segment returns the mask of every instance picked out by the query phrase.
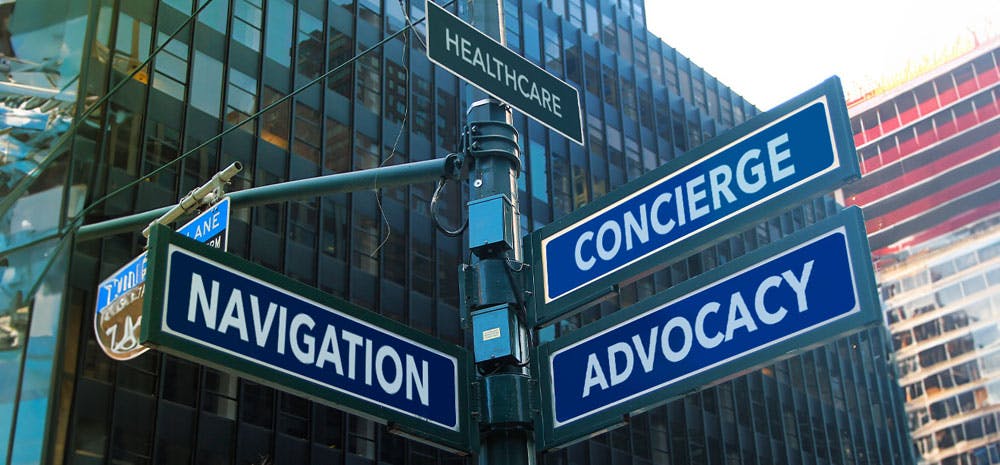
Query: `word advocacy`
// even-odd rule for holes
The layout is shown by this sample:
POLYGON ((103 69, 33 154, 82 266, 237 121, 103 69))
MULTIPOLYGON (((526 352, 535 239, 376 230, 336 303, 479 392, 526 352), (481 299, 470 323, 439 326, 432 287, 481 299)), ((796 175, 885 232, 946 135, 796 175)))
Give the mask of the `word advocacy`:
POLYGON ((554 424, 558 426, 663 387, 830 322, 860 311, 857 288, 853 276, 846 235, 842 227, 817 238, 639 315, 555 352, 549 358, 553 382, 554 424))
POLYGON ((839 166, 834 144, 829 133, 827 101, 821 98, 763 129, 748 135, 654 182, 632 194, 542 240, 542 246, 546 302, 554 300, 708 228, 757 206, 780 194, 787 192, 839 166))
POLYGON ((429 421, 450 429, 459 429, 456 397, 457 361, 452 357, 351 316, 273 287, 237 271, 172 246, 169 257, 168 291, 164 302, 163 331, 313 383, 429 421))

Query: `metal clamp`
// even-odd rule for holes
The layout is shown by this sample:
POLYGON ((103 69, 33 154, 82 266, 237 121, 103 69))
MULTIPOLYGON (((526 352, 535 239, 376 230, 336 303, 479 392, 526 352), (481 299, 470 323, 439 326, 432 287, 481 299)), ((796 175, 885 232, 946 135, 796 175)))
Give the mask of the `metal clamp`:
POLYGON ((242 163, 234 162, 223 170, 214 175, 210 181, 186 194, 174 207, 152 222, 143 231, 143 235, 148 238, 153 224, 167 224, 171 223, 183 215, 203 205, 210 205, 221 199, 224 192, 224 187, 242 168, 242 163))
POLYGON ((521 167, 520 153, 518 143, 518 133, 514 126, 505 122, 497 121, 478 121, 469 123, 464 132, 463 137, 466 155, 474 160, 480 157, 496 156, 506 158, 513 164, 515 169, 520 171, 521 167))

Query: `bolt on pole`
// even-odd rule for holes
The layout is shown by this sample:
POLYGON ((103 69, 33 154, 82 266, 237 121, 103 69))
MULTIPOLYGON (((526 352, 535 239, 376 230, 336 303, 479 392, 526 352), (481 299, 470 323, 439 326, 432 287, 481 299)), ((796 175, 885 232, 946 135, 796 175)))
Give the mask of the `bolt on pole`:
MULTIPOLYGON (((536 456, 531 408, 531 380, 528 365, 530 333, 525 316, 524 298, 521 291, 522 249, 519 223, 517 178, 521 169, 520 149, 509 106, 469 85, 470 106, 468 110, 465 137, 470 195, 468 210, 471 263, 462 266, 463 312, 471 321, 476 365, 479 372, 479 399, 480 443, 478 462, 482 465, 512 464, 535 465, 536 456)), ((502 0, 468 0, 474 27, 505 45, 502 0)))

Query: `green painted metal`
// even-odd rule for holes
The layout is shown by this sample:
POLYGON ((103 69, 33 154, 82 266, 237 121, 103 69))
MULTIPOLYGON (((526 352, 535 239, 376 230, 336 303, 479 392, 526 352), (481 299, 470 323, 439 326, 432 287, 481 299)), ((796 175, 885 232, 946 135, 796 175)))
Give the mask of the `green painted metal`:
MULTIPOLYGON (((486 33, 478 30, 432 2, 427 1, 427 56, 433 62, 447 69, 467 82, 509 104, 553 130, 565 136, 583 146, 583 122, 578 92, 574 87, 509 49, 486 33)), ((473 12, 477 27, 486 31, 485 22, 491 20, 473 12)))
POLYGON ((753 223, 777 215, 786 208, 860 178, 860 170, 841 83, 835 75, 819 85, 760 115, 714 138, 679 157, 610 192, 606 195, 526 236, 525 247, 532 259, 532 293, 527 302, 529 323, 537 328, 571 316, 586 306, 612 296, 621 284, 640 278, 679 257, 690 255, 717 239, 740 232, 753 223), (541 261, 543 240, 576 223, 632 195, 652 183, 683 169, 688 165, 728 146, 748 134, 781 118, 789 112, 823 96, 827 99, 832 134, 840 163, 838 167, 811 181, 808 185, 786 192, 768 200, 765 204, 747 210, 706 230, 678 242, 549 303, 545 303, 541 261))
POLYGON ((853 207, 837 215, 803 229, 779 241, 761 248, 646 299, 628 308, 618 311, 568 335, 537 347, 532 354, 532 369, 541 387, 552 383, 551 367, 548 362, 554 352, 578 342, 726 277, 733 270, 739 270, 769 258, 796 244, 839 225, 845 226, 853 264, 860 308, 859 312, 819 328, 692 376, 655 391, 634 398, 606 410, 588 415, 586 420, 568 424, 557 428, 553 426, 553 398, 542 393, 539 399, 541 414, 536 417, 536 439, 541 450, 560 448, 625 424, 630 415, 641 413, 680 397, 814 348, 835 339, 882 323, 882 313, 861 210, 853 207))
POLYGON ((467 350, 453 345, 294 280, 271 270, 180 235, 161 225, 155 225, 151 232, 141 342, 158 350, 244 377, 253 381, 309 398, 388 425, 390 430, 429 444, 463 454, 474 453, 478 442, 478 430, 473 423, 470 411, 471 386, 461 381, 472 379, 473 366, 467 350), (251 362, 246 359, 208 348, 186 339, 164 332, 162 326, 168 250, 171 244, 302 297, 436 350, 458 360, 458 408, 460 425, 457 432, 316 384, 284 372, 251 362))
MULTIPOLYGON (((233 203, 233 208, 244 208, 283 201, 311 198, 336 193, 353 192, 425 182, 433 182, 443 178, 456 179, 459 175, 460 163, 457 155, 450 154, 441 158, 344 173, 340 173, 246 189, 227 194, 233 203)), ((146 212, 82 226, 77 233, 77 242, 97 239, 110 235, 141 229, 170 210, 173 206, 168 206, 146 212)))

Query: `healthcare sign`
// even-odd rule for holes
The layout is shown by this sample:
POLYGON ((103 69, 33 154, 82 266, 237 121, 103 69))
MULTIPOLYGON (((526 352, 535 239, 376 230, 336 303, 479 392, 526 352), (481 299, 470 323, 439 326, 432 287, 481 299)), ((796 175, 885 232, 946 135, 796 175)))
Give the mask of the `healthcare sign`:
POLYGON ((529 240, 534 269, 533 321, 537 326, 565 316, 565 312, 613 291, 618 284, 654 271, 671 257, 681 257, 714 238, 737 232, 752 222, 776 214, 779 209, 833 189, 860 176, 839 80, 833 79, 768 112, 616 190, 568 216, 534 232, 529 240))
POLYGON ((879 323, 881 319, 868 246, 860 210, 853 207, 832 218, 690 280, 670 290, 603 319, 572 334, 540 347, 537 356, 542 394, 541 442, 545 449, 583 438, 618 424, 625 415, 642 411, 754 368, 762 366, 866 326, 879 323))
POLYGON ((273 272, 170 232, 164 228, 155 228, 150 245, 149 297, 144 311, 143 344, 322 401, 367 417, 388 423, 394 430, 457 451, 468 451, 470 446, 467 383, 468 363, 465 351, 273 272))

